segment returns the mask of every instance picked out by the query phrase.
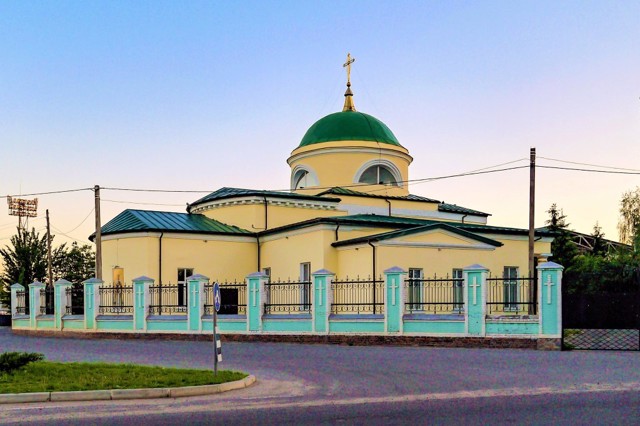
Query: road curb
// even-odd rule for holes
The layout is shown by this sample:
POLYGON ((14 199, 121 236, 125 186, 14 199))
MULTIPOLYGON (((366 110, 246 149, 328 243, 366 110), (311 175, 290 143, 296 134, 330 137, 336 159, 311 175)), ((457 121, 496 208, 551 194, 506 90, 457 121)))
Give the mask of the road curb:
POLYGON ((0 394, 0 404, 26 403, 37 402, 83 401, 104 400, 141 399, 174 398, 182 397, 207 395, 245 388, 255 383, 256 379, 254 375, 250 375, 245 378, 237 381, 211 385, 195 386, 172 388, 119 389, 113 390, 74 391, 66 392, 49 392, 6 394, 0 394))

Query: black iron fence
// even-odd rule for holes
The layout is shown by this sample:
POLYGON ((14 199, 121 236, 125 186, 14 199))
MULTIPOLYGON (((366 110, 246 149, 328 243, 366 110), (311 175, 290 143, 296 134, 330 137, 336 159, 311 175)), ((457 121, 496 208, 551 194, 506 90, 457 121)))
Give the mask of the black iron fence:
MULTIPOLYGON (((229 282, 219 283, 221 306, 218 315, 246 315, 247 293, 247 287, 245 282, 235 282, 229 282)), ((204 289, 204 301, 205 299, 204 309, 205 315, 213 315, 214 303, 213 284, 206 283, 204 289)))
POLYGON ((40 315, 52 315, 55 313, 54 308, 54 290, 53 286, 47 286, 40 289, 40 315))
POLYGON ((114 314, 118 315, 123 314, 133 314, 133 288, 128 286, 101 286, 99 289, 99 293, 100 303, 98 309, 99 314, 114 314))
POLYGON ((65 289, 67 304, 65 308, 65 315, 84 315, 84 286, 81 284, 73 284, 73 285, 65 289))
POLYGON ((351 280, 347 277, 345 280, 336 279, 331 283, 331 287, 333 298, 331 305, 331 314, 384 314, 384 281, 381 277, 377 280, 373 279, 360 279, 359 277, 351 280))
POLYGON ((311 309, 311 281, 289 281, 285 282, 279 281, 273 282, 265 283, 265 295, 264 314, 281 314, 304 313, 310 313, 311 309))
MULTIPOLYGON (((487 298, 486 302, 488 314, 521 315, 536 315, 538 310, 537 297, 537 287, 535 278, 527 278, 523 277, 513 278, 504 277, 498 278, 489 277, 487 280, 487 298)), ((475 291, 470 284, 469 292, 475 291)))
POLYGON ((463 298, 464 288, 464 280, 461 278, 439 278, 435 277, 426 279, 406 279, 404 283, 405 289, 405 311, 412 313, 439 314, 460 314, 464 312, 464 302, 463 298))
POLYGON ((23 290, 18 290, 16 293, 16 314, 23 315, 29 315, 30 311, 29 306, 29 293, 27 289, 23 290))
POLYGON ((149 289, 150 302, 149 307, 149 314, 152 315, 175 314, 187 314, 188 298, 187 284, 170 285, 166 285, 150 286, 149 289))

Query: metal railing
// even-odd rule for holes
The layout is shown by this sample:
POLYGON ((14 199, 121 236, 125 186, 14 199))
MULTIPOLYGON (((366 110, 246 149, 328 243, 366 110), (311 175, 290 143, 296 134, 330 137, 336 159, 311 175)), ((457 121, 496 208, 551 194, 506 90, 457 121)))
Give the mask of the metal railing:
POLYGON ((311 282, 307 281, 283 282, 279 281, 275 282, 264 283, 265 295, 264 314, 270 314, 311 313, 311 282))
POLYGON ((53 286, 47 286, 40 289, 40 315, 54 315, 54 290, 53 286))
POLYGON ((486 279, 487 291, 487 298, 486 302, 488 314, 519 315, 533 315, 537 314, 537 287, 534 278, 494 278, 490 277, 486 279))
MULTIPOLYGON (((229 282, 219 283, 221 306, 218 315, 246 315, 247 293, 247 287, 245 282, 235 282, 229 282)), ((207 283, 204 287, 204 311, 205 315, 213 315, 214 306, 213 283, 207 283)))
POLYGON ((67 304, 65 308, 65 315, 84 315, 84 286, 81 284, 73 284, 73 285, 65 289, 67 304))
POLYGON ((149 289, 150 302, 149 307, 149 315, 175 314, 187 314, 188 298, 187 284, 170 285, 166 285, 150 286, 149 289))
POLYGON ((461 278, 439 278, 435 277, 424 279, 405 279, 404 283, 405 289, 405 311, 412 313, 439 314, 460 314, 464 312, 464 302, 463 298, 464 288, 464 280, 461 278))
POLYGON ((123 314, 133 314, 133 288, 128 286, 117 286, 103 286, 99 287, 100 303, 98 309, 99 314, 114 314, 118 315, 123 314))
POLYGON ((348 277, 343 280, 336 279, 331 283, 331 287, 333 298, 331 305, 331 314, 384 314, 384 282, 382 278, 375 280, 370 278, 365 280, 358 278, 351 280, 348 277))
POLYGON ((29 307, 29 292, 26 290, 18 291, 16 293, 16 314, 23 315, 29 315, 30 312, 29 307))

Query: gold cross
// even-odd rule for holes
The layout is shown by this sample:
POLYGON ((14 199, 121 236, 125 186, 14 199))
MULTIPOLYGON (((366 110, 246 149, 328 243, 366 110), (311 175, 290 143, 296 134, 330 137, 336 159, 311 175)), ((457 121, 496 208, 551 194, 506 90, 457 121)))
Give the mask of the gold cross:
POLYGON ((349 55, 351 54, 349 52, 347 56, 347 60, 343 65, 343 67, 347 69, 347 83, 350 84, 350 80, 351 64, 355 62, 355 58, 353 58, 349 55))

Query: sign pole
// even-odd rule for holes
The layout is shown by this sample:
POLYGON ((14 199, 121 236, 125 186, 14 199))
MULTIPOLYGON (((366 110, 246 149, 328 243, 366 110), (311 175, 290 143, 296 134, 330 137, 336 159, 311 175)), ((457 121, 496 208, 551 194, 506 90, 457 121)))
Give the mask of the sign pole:
POLYGON ((218 340, 217 331, 217 311, 214 307, 213 314, 213 331, 214 353, 214 376, 217 376, 218 364, 218 343, 217 338, 218 340))

